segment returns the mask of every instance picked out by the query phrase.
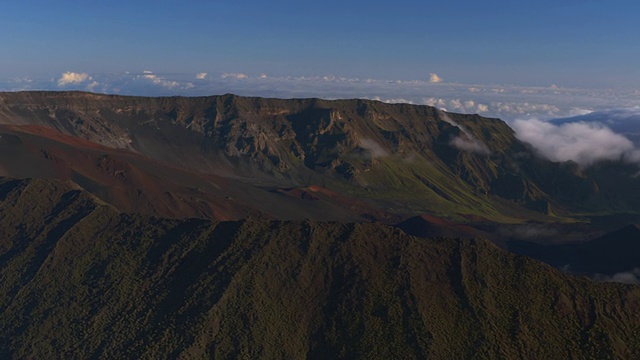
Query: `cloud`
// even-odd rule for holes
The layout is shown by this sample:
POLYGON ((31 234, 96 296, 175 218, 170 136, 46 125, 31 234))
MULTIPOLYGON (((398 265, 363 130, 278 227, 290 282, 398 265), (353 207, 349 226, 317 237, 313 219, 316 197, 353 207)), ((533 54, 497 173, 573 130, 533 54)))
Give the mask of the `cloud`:
POLYGON ((570 122, 596 122, 608 127, 616 133, 622 134, 634 143, 636 147, 640 146, 640 107, 636 106, 637 107, 610 109, 580 114, 574 117, 554 119, 550 121, 555 124, 562 124, 570 122))
POLYGON ((247 79, 248 77, 248 75, 243 73, 224 73, 220 76, 224 79, 230 78, 237 79, 247 79))
POLYGON ((204 72, 196 74, 196 79, 203 80, 207 77, 208 73, 207 72, 204 72))
POLYGON ((439 111, 440 116, 442 120, 460 129, 461 134, 451 139, 450 144, 451 145, 462 151, 477 153, 483 155, 489 155, 490 151, 487 146, 474 137, 471 133, 462 126, 457 123, 450 118, 444 111, 439 111))
POLYGON ((25 83, 29 84, 34 82, 35 81, 31 78, 27 77, 16 77, 9 81, 12 83, 25 83))
POLYGON ((434 73, 430 73, 429 80, 430 83, 439 83, 443 81, 444 79, 439 76, 438 74, 434 73))
POLYGON ((412 101, 408 99, 401 98, 389 99, 384 99, 379 96, 376 96, 370 99, 383 102, 391 104, 397 104, 401 103, 408 104, 413 104, 413 101, 412 101))
POLYGON ((95 81, 91 82, 91 83, 87 85, 86 89, 89 91, 94 91, 95 89, 99 84, 97 81, 95 81))
POLYGON ((79 84, 92 79, 87 73, 66 72, 61 75, 61 76, 58 80, 58 86, 64 86, 72 84, 79 84))
MULTIPOLYGON (((302 98, 313 97, 327 99, 357 98, 370 99, 377 97, 393 102, 399 101, 409 103, 430 105, 456 112, 473 113, 500 118, 508 122, 518 119, 531 118, 546 120, 583 114, 599 110, 618 108, 628 108, 640 105, 640 90, 579 89, 575 88, 526 87, 513 85, 493 85, 454 83, 430 83, 430 79, 401 81, 386 79, 342 77, 338 76, 279 76, 271 75, 267 77, 251 76, 241 73, 208 73, 205 80, 195 79, 196 73, 179 73, 163 76, 150 70, 140 72, 91 74, 92 79, 72 85, 84 90, 93 80, 100 84, 96 89, 106 93, 116 93, 129 95, 162 96, 180 95, 185 96, 202 96, 214 94, 233 93, 238 95, 289 98, 302 98), (143 75, 154 75, 144 79, 143 75)), ((23 74, 31 79, 30 83, 0 78, 0 90, 9 91, 31 89, 58 90, 60 74, 45 74, 41 75, 23 74)), ((62 83, 78 77, 68 76, 62 83)), ((611 124, 612 130, 617 131, 611 124)))
POLYGON ((593 277, 594 280, 604 282, 615 282, 629 284, 640 284, 640 268, 636 268, 629 271, 616 273, 611 276, 600 274, 595 274, 593 277))
POLYGON ((178 88, 182 87, 180 83, 176 81, 167 80, 158 76, 150 71, 146 70, 142 73, 144 73, 143 78, 149 80, 154 84, 160 86, 170 89, 178 88))
POLYGON ((379 144, 375 140, 371 139, 364 138, 360 139, 359 146, 360 147, 368 151, 373 159, 389 156, 389 153, 379 144))
POLYGON ((532 145, 542 155, 553 161, 573 161, 586 168, 596 162, 604 160, 623 160, 635 162, 640 160, 640 153, 629 139, 614 132, 609 128, 601 124, 595 123, 579 122, 557 125, 535 119, 515 120, 512 125, 519 139, 532 145))
POLYGON ((467 133, 463 133, 463 134, 452 139, 450 143, 452 145, 458 149, 464 151, 476 153, 483 155, 487 155, 491 153, 488 148, 483 144, 476 139, 472 137, 470 137, 467 133))

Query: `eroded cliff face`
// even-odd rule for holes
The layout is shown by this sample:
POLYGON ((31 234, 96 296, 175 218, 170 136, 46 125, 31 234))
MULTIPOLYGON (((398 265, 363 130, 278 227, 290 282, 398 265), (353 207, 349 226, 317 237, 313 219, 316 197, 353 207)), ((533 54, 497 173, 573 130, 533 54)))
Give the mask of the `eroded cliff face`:
MULTIPOLYGON (((359 150, 371 159, 395 155, 406 156, 431 150, 441 140, 449 141, 446 135, 459 135, 462 128, 466 130, 463 137, 473 137, 494 151, 501 152, 509 148, 514 141, 511 131, 502 121, 470 116, 453 115, 457 122, 433 108, 424 106, 394 105, 364 100, 327 101, 316 99, 299 99, 287 100, 237 97, 233 95, 193 98, 154 98, 126 97, 75 92, 23 92, 0 94, 0 123, 4 124, 45 126, 113 148, 135 149, 145 154, 145 149, 137 147, 135 139, 144 137, 143 129, 170 136, 173 124, 203 135, 230 156, 246 156, 283 164, 283 170, 296 165, 296 158, 309 167, 325 165, 322 158, 328 156, 339 158, 359 150)), ((179 140, 177 134, 167 137, 168 142, 179 140)))
MULTIPOLYGON (((38 129, 45 128, 112 149, 135 153, 163 165, 194 173, 218 176, 272 189, 302 189, 315 186, 355 198, 366 199, 373 207, 407 215, 425 213, 461 219, 475 216, 504 222, 565 217, 574 209, 593 212, 604 200, 604 196, 592 189, 602 190, 600 184, 569 164, 557 164, 538 158, 529 147, 516 139, 511 129, 502 121, 478 116, 446 113, 431 107, 402 104, 388 104, 368 100, 272 99, 240 97, 232 95, 190 98, 178 97, 149 98, 70 92, 21 92, 0 94, 0 124, 11 125, 12 129, 69 143, 68 139, 38 129)), ((633 208, 640 199, 619 199, 613 208, 633 208)), ((634 186, 632 180, 624 188, 634 186)))

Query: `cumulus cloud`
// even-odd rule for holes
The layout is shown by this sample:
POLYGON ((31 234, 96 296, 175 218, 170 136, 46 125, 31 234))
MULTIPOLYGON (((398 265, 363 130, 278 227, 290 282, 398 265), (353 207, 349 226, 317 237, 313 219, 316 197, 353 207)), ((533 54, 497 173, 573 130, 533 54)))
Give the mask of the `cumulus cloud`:
POLYGON ((235 79, 247 79, 248 77, 248 75, 243 73, 224 73, 220 76, 224 79, 230 78, 235 79))
POLYGON ((196 79, 202 80, 206 78, 208 74, 207 72, 204 72, 196 74, 196 79))
POLYGON ((604 160, 623 160, 635 162, 640 160, 640 153, 629 139, 612 131, 609 127, 597 123, 577 122, 558 125, 535 119, 516 120, 512 125, 519 139, 534 146, 539 153, 553 161, 573 161, 584 167, 589 166, 596 162, 604 160))
POLYGON ((66 72, 61 75, 61 76, 58 80, 58 86, 64 86, 72 84, 79 84, 87 81, 93 79, 86 73, 66 72))
POLYGON ((429 80, 430 83, 439 83, 443 81, 444 79, 439 76, 438 74, 434 73, 430 73, 429 80))
POLYGON ((474 137, 471 133, 462 126, 454 121, 443 111, 439 111, 441 119, 446 122, 460 129, 461 134, 451 139, 450 145, 451 145, 462 151, 472 152, 477 154, 486 155, 490 154, 490 151, 487 146, 474 137))

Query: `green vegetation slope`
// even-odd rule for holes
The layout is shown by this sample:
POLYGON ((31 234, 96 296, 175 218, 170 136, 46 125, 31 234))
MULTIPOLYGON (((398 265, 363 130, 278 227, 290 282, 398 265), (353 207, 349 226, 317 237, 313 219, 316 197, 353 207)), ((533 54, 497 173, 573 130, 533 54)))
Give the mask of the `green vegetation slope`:
POLYGON ((68 182, 13 179, 0 180, 0 350, 4 358, 362 358, 550 359, 555 358, 590 359, 637 358, 640 354, 640 287, 621 284, 600 284, 564 275, 542 263, 506 252, 485 241, 416 238, 384 225, 302 221, 291 222, 252 220, 221 222, 205 220, 172 220, 120 213, 68 182))

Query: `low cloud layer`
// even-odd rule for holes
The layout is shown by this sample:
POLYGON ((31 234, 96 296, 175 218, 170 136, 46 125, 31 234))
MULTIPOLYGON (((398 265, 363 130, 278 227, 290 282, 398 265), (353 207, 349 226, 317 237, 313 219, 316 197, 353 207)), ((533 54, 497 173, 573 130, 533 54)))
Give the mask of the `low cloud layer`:
POLYGON ((58 90, 61 86, 66 89, 98 91, 106 93, 153 96, 177 95, 188 96, 200 96, 230 93, 247 96, 259 96, 288 98, 315 97, 327 99, 350 98, 378 99, 384 101, 436 106, 450 112, 477 113, 484 116, 497 117, 507 121, 523 118, 549 119, 582 115, 599 110, 640 106, 640 90, 597 90, 564 88, 560 85, 543 87, 526 87, 510 85, 485 85, 448 82, 433 72, 426 80, 396 80, 369 78, 357 78, 329 75, 307 76, 290 76, 266 75, 260 72, 254 74, 238 72, 207 72, 203 68, 200 73, 157 73, 147 70, 116 73, 95 73, 73 72, 35 77, 31 74, 17 74, 13 78, 0 79, 0 91, 39 90, 58 90), (31 81, 16 81, 23 78, 31 81))
POLYGON ((155 74, 152 71, 146 70, 143 73, 142 78, 149 80, 154 84, 168 89, 176 89, 193 87, 193 84, 189 83, 182 84, 178 81, 168 80, 155 74))
POLYGON ((535 119, 528 120, 517 120, 513 122, 512 126, 516 132, 516 136, 521 140, 534 146, 540 154, 553 161, 573 161, 584 167, 589 166, 596 162, 606 160, 621 160, 631 162, 640 162, 640 152, 628 138, 614 132, 609 128, 601 124, 596 123, 578 122, 559 125, 535 119))
POLYGON ((246 74, 242 73, 224 73, 220 76, 224 79, 230 78, 235 79, 246 79, 250 77, 246 74))

